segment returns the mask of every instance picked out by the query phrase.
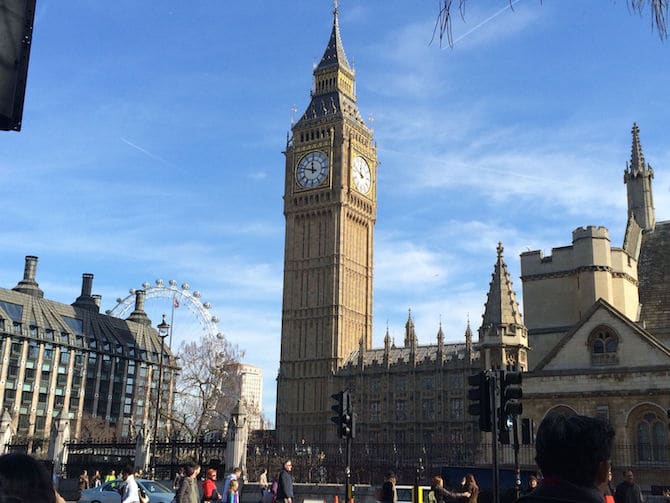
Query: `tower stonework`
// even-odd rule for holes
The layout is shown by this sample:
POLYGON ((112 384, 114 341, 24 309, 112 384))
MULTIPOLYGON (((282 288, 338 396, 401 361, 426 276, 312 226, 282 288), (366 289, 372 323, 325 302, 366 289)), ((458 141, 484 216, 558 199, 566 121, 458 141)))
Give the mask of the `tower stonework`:
POLYGON ((355 74, 348 62, 341 41, 336 7, 330 38, 322 59, 315 69, 311 100, 304 114, 292 128, 292 135, 286 146, 284 213, 286 220, 280 368, 278 377, 276 426, 278 439, 284 441, 304 439, 312 441, 334 438, 335 432, 329 419, 332 414, 330 395, 338 390, 336 374, 350 354, 362 347, 370 349, 372 342, 373 231, 376 217, 377 158, 372 133, 361 117, 356 103, 355 74))
POLYGON ((641 145, 639 135, 639 127, 634 123, 632 130, 632 136, 631 159, 627 165, 624 174, 624 182, 627 187, 628 213, 629 217, 633 216, 638 225, 645 231, 653 231, 656 223, 654 206, 653 202, 652 181, 654 175, 653 170, 650 165, 646 164, 641 145))

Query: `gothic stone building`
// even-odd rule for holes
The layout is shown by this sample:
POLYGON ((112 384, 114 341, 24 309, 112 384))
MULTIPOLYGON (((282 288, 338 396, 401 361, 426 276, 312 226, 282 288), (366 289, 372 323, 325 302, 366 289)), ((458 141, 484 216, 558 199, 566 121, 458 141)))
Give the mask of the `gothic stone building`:
MULTIPOLYGON (((71 438, 118 439, 134 436, 138 429, 153 423, 156 411, 156 393, 158 381, 161 340, 144 310, 144 291, 137 291, 135 309, 126 320, 99 313, 100 296, 92 295, 93 274, 84 274, 81 295, 70 305, 46 299, 36 280, 37 257, 27 256, 23 278, 14 289, 0 288, 0 410, 9 414, 15 441, 31 441, 35 449, 49 437, 56 419, 70 421, 71 438)), ((163 362, 163 397, 172 397, 175 374, 179 368, 166 347, 163 362)), ((165 398, 162 405, 169 408, 171 400, 165 398)))
POLYGON ((372 133, 361 118, 356 103, 354 76, 342 46, 336 9, 329 43, 316 69, 310 104, 294 127, 286 148, 284 203, 286 229, 281 347, 276 424, 279 440, 334 441, 335 429, 330 421, 331 394, 346 388, 352 390, 358 415, 358 435, 362 442, 426 443, 433 442, 466 443, 481 440, 475 422, 467 413, 467 376, 479 370, 517 365, 528 372, 524 380, 524 417, 538 424, 551 409, 607 417, 617 429, 616 469, 632 465, 644 482, 650 483, 659 467, 669 467, 666 409, 670 408, 670 222, 655 222, 652 188, 653 171, 644 161, 637 126, 633 129, 632 156, 623 176, 628 190, 628 224, 621 248, 613 246, 606 228, 591 226, 574 230, 572 246, 557 248, 546 258, 539 251, 524 253, 521 260, 525 320, 521 316, 500 244, 477 343, 467 328, 464 343, 446 345, 441 329, 434 345, 418 346, 411 313, 406 324, 404 347, 394 347, 387 333, 383 349, 372 349, 372 266, 373 232, 376 215, 377 159, 372 133))

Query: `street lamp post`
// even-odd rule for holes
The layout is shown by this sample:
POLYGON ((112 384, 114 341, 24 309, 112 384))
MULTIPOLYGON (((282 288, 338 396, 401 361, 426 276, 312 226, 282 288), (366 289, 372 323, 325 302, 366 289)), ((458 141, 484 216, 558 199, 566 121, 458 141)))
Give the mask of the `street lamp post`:
POLYGON ((152 457, 152 473, 155 480, 156 475, 156 455, 158 431, 158 425, 161 406, 161 395, 162 383, 163 365, 164 343, 165 339, 169 334, 170 325, 166 321, 166 315, 163 314, 161 323, 157 325, 158 334, 161 339, 161 350, 159 358, 159 374, 157 386, 157 398, 156 411, 154 421, 154 423, 152 457))

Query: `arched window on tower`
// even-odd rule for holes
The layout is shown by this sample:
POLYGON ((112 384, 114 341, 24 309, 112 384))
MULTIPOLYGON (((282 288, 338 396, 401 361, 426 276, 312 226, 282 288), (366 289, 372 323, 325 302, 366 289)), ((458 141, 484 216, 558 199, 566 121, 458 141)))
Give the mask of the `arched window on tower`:
POLYGON ((647 412, 640 417, 637 422, 636 440, 637 442, 637 455, 639 463, 645 463, 656 464, 660 463, 664 464, 668 462, 668 441, 667 432, 664 419, 654 412, 647 412))
POLYGON ((618 364, 618 353, 619 338, 612 328, 602 325, 594 329, 589 336, 588 341, 588 345, 590 349, 591 357, 591 362, 593 366, 613 365, 618 364))

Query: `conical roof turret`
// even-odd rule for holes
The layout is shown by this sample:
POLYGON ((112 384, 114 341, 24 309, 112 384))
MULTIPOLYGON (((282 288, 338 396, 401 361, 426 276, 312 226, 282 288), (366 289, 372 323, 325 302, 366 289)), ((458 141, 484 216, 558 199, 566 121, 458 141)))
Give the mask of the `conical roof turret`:
POLYGON ((408 311, 408 317, 407 321, 405 325, 405 334, 404 347, 414 347, 417 343, 417 339, 414 324, 411 313, 411 307, 408 311))
POLYGON ((334 3, 333 18, 333 24, 328 44, 320 62, 314 71, 317 71, 334 67, 342 67, 346 69, 350 72, 352 71, 346 56, 341 39, 339 28, 338 11, 338 4, 336 0, 334 3))
POLYGON ((641 172, 645 170, 647 165, 646 165, 641 145, 639 134, 639 129, 638 124, 634 123, 631 131, 632 135, 631 155, 630 164, 629 168, 632 173, 636 173, 641 172))
POLYGON ((506 324, 523 325, 518 303, 507 268, 506 264, 503 259, 503 245, 499 242, 497 248, 497 259, 491 281, 483 318, 483 326, 506 324))

